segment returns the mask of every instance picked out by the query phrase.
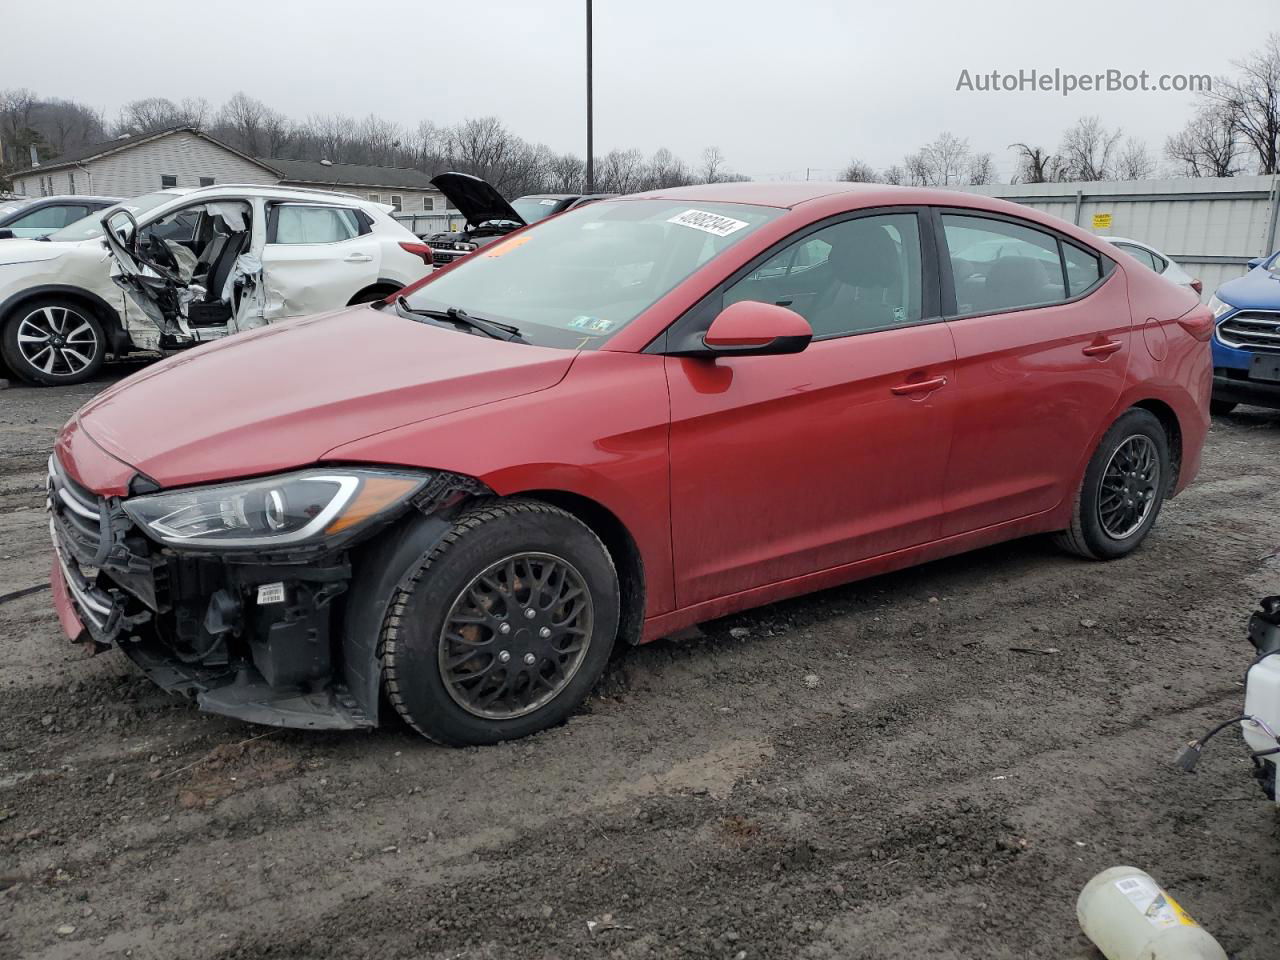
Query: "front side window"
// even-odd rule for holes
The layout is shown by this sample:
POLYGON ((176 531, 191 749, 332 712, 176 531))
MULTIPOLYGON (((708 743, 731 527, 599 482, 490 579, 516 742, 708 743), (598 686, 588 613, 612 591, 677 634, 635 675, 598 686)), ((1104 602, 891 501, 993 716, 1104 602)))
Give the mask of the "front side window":
POLYGON ((17 236, 36 236, 59 229, 87 214, 87 208, 83 206, 50 205, 31 212, 17 218, 6 227, 13 230, 17 236))
POLYGON ((304 205, 280 205, 273 208, 268 227, 268 242, 279 244, 310 244, 342 242, 360 234, 360 224, 355 212, 349 209, 304 205))
POLYGON ((957 311, 960 315, 1004 311, 1058 302, 1067 298, 1057 238, 1048 233, 1006 221, 968 215, 942 214, 942 220, 954 283, 957 311))
POLYGON ((136 217, 153 208, 165 203, 172 202, 175 198, 172 194, 156 193, 137 197, 101 210, 94 211, 48 236, 51 241, 70 242, 99 238, 102 234, 102 219, 119 210, 127 210, 136 217))
POLYGON ((408 297, 412 309, 441 311, 456 306, 476 316, 517 326, 526 340, 540 345, 592 349, 633 321, 637 316, 700 267, 785 211, 781 209, 734 203, 643 199, 604 201, 585 206, 488 245, 431 278, 408 297))
POLYGON ((748 299, 785 306, 806 317, 817 339, 879 330, 917 322, 922 318, 922 282, 918 218, 912 213, 862 217, 833 224, 788 245, 726 291, 724 305, 748 299))

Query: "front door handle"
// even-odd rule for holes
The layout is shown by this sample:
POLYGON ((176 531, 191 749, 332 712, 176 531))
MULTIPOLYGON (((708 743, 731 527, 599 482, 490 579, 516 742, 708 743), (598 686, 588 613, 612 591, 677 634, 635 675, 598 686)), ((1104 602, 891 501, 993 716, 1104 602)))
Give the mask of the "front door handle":
POLYGON ((356 252, 349 255, 345 258, 345 262, 352 263, 361 263, 370 262, 373 258, 365 253, 356 252))
POLYGON ((1101 343, 1092 344, 1083 348, 1082 351, 1084 355, 1092 357, 1107 356, 1116 352, 1122 349, 1124 345, 1122 341, 1112 340, 1101 343))
POLYGON ((946 376, 940 376, 934 378, 904 383, 891 387, 891 392, 899 396, 930 392, 945 386, 948 382, 946 376))

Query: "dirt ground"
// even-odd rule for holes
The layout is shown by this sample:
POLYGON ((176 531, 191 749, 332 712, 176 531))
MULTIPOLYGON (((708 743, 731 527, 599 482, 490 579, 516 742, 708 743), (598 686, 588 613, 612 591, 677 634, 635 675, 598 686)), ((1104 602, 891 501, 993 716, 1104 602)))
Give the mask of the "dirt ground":
MULTIPOLYGON (((1199 482, 1166 509, 1145 548, 1109 566, 1066 558, 1041 539, 1022 541, 709 623, 702 639, 657 643, 622 656, 583 711, 564 727, 516 744, 458 751, 433 746, 400 727, 347 735, 273 731, 207 715, 151 687, 117 651, 91 658, 62 637, 45 589, 0 605, 0 957, 549 959, 553 958, 1098 958, 1075 921, 1076 894, 1094 872, 1121 863, 1149 869, 1237 960, 1273 960, 1280 952, 1280 821, 1251 779, 1241 739, 1230 731, 1212 744, 1194 777, 1171 766, 1180 744, 1241 707, 1241 676, 1251 654, 1242 629, 1257 596, 1280 591, 1280 564, 1262 559, 1280 540, 1280 414, 1246 408, 1215 423, 1199 482)), ((42 512, 44 464, 57 427, 85 400, 128 369, 115 367, 99 382, 74 388, 0 390, 0 595, 45 583, 51 553, 42 512)))

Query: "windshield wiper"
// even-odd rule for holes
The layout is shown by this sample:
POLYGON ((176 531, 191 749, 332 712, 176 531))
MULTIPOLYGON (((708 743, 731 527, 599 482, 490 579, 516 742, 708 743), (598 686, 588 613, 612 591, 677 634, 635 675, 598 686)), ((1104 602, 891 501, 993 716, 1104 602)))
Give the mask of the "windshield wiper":
POLYGON ((410 306, 406 298, 402 296, 397 298, 397 302, 401 309, 411 314, 437 319, 467 327, 495 339, 511 342, 528 343, 521 335, 520 330, 514 326, 474 316, 459 307, 450 307, 444 310, 416 309, 410 306))

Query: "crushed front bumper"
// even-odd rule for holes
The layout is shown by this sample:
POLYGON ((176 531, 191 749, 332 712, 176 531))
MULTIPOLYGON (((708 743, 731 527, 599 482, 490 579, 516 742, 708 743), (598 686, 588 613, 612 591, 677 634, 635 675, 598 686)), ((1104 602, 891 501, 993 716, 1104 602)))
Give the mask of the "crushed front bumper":
POLYGON ((251 567, 173 557, 149 544, 135 529, 116 499, 101 498, 75 483, 54 457, 50 459, 47 507, 54 555, 50 578, 54 606, 65 634, 74 641, 92 641, 96 652, 117 644, 161 689, 193 697, 200 709, 260 724, 310 729, 352 729, 376 725, 336 679, 328 626, 335 611, 329 600, 342 593, 351 570, 334 562, 251 567), (278 585, 285 600, 266 605, 253 603, 260 584, 278 585))

